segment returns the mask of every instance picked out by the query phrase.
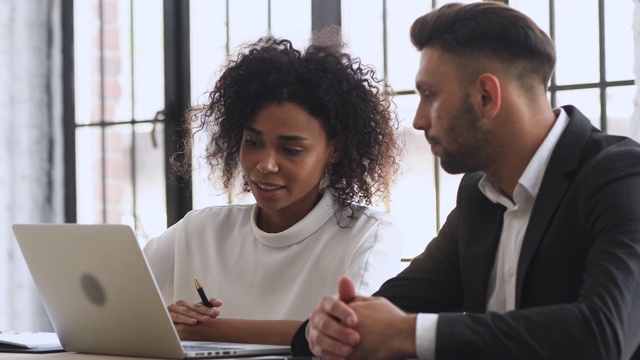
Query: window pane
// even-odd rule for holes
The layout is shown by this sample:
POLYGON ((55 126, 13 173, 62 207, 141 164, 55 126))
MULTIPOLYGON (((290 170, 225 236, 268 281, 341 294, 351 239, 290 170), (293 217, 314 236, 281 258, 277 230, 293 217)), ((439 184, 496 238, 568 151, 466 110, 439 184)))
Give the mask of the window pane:
POLYGON ((102 178, 104 174, 102 164, 102 133, 100 127, 81 127, 76 130, 76 180, 77 202, 77 223, 103 223, 103 207, 102 178))
POLYGON ((100 26, 98 4, 98 0, 74 1, 74 44, 74 90, 76 123, 87 124, 91 122, 99 122, 101 117, 102 109, 100 105, 101 94, 100 77, 100 39, 99 34, 100 26))
POLYGON ((610 1, 605 3, 605 27, 606 69, 606 77, 608 81, 623 80, 629 80, 634 78, 633 73, 633 61, 634 57, 633 50, 634 46, 632 25, 633 17, 633 9, 634 5, 632 1, 610 1))
POLYGON ((558 106, 567 105, 573 105, 579 109, 584 115, 588 117, 594 126, 600 129, 601 128, 600 117, 600 94, 599 89, 583 89, 579 90, 557 91, 557 102, 558 106))
POLYGON ((607 133, 626 136, 631 136, 631 117, 634 110, 633 100, 637 90, 637 86, 625 86, 621 87, 612 87, 607 89, 607 133))
POLYGON ((457 174, 453 175, 446 172, 440 167, 439 175, 440 173, 440 226, 442 226, 446 220, 446 218, 455 207, 458 187, 463 175, 461 174, 457 174))
POLYGON ((115 125, 104 128, 95 126, 78 128, 76 135, 76 156, 78 197, 77 202, 78 223, 99 223, 126 224, 135 229, 140 242, 144 243, 150 238, 158 235, 166 229, 166 206, 165 191, 163 129, 162 122, 156 125, 155 134, 156 144, 153 143, 153 123, 137 124, 134 128, 130 125, 115 125), (135 149, 135 166, 130 162, 135 149), (130 131, 135 128, 135 134, 130 131))
POLYGON ((105 105, 114 107, 114 115, 111 121, 129 121, 133 118, 132 105, 132 81, 133 75, 132 50, 131 8, 132 4, 131 0, 103 0, 105 10, 103 19, 104 25, 103 33, 105 44, 105 49, 102 55, 105 66, 104 81, 105 93, 105 105), (116 6, 116 10, 106 10, 110 6, 116 6), (116 11, 109 14, 107 11, 116 11))
POLYGON ((410 39, 409 30, 412 23, 417 17, 427 13, 431 8, 426 4, 424 0, 408 0, 401 2, 387 2, 387 38, 388 80, 394 91, 413 90, 415 87, 415 77, 419 62, 420 54, 412 44, 410 39))
POLYGON ((550 25, 549 16, 549 6, 548 1, 532 0, 510 0, 509 5, 530 17, 546 34, 549 34, 549 23, 550 25))
POLYGON ((311 0, 271 0, 271 28, 273 36, 286 38, 292 41, 294 47, 300 50, 307 46, 311 33, 311 0))
MULTIPOLYGON (((229 45, 226 36, 227 22, 225 1, 197 0, 190 3, 191 39, 191 68, 192 100, 193 104, 204 104, 207 100, 207 94, 212 88, 227 62, 227 45, 233 58, 241 45, 253 42, 259 38, 269 34, 269 3, 271 3, 271 29, 274 36, 290 39, 298 50, 302 50, 307 46, 311 32, 311 0, 305 0, 233 0, 229 0, 229 45), (297 14, 292 20, 291 14, 297 14)), ((210 170, 203 158, 205 143, 199 136, 193 154, 194 171, 192 178, 194 208, 201 208, 205 206, 226 204, 228 200, 227 195, 214 187, 209 177, 210 170)), ((252 195, 235 195, 232 203, 254 203, 252 195)))
POLYGON ((118 121, 128 121, 134 119, 151 119, 156 112, 164 108, 164 77, 162 20, 163 22, 162 3, 154 0, 105 0, 101 1, 82 1, 74 2, 74 41, 75 99, 77 124, 83 124, 118 121))
POLYGON ((151 238, 159 235, 167 228, 166 217, 166 197, 164 151, 164 123, 158 122, 155 127, 149 123, 135 125, 135 163, 136 201, 135 218, 128 219, 128 223, 133 227, 135 222, 135 228, 139 242, 144 243, 151 238))
POLYGON ((76 136, 77 155, 77 177, 78 189, 77 210, 79 223, 95 223, 130 224, 130 219, 133 219, 133 188, 131 180, 131 125, 118 125, 104 128, 104 135, 101 127, 87 127, 78 129, 76 136), (104 154, 102 150, 102 144, 104 144, 104 154))
POLYGON ((230 42, 230 49, 233 54, 236 51, 238 46, 248 42, 253 42, 258 38, 268 34, 268 0, 229 0, 229 17, 228 21, 230 42))
POLYGON ((221 0, 216 1, 206 0, 191 0, 190 5, 190 45, 191 95, 193 104, 203 104, 206 100, 206 93, 212 85, 220 66, 226 63, 227 47, 226 6, 225 1, 221 0))
POLYGON ((401 173, 391 195, 391 213, 403 229, 405 240, 402 253, 403 257, 413 257, 421 253, 430 240, 436 235, 436 199, 434 189, 434 159, 423 132, 414 129, 412 124, 419 99, 416 94, 397 96, 395 100, 405 139, 404 153, 401 173))
POLYGON ((105 128, 105 150, 104 154, 105 166, 105 172, 104 176, 105 188, 106 223, 121 224, 127 224, 132 225, 129 219, 133 219, 133 195, 131 159, 131 135, 132 127, 129 125, 118 125, 105 128))
POLYGON ((383 51, 382 0, 341 0, 342 24, 343 36, 347 44, 347 50, 352 56, 360 57, 364 64, 375 66, 377 76, 381 79, 384 75, 383 51))
POLYGON ((157 111, 164 109, 164 51, 163 42, 164 38, 163 31, 163 5, 161 1, 151 0, 135 0, 133 4, 133 35, 134 39, 133 56, 133 72, 134 118, 138 120, 152 119, 157 111))
POLYGON ((555 1, 555 14, 557 59, 556 80, 558 85, 599 82, 599 46, 598 5, 597 0, 581 0, 578 6, 575 1, 555 1), (580 7, 580 20, 576 22, 576 6, 580 7))

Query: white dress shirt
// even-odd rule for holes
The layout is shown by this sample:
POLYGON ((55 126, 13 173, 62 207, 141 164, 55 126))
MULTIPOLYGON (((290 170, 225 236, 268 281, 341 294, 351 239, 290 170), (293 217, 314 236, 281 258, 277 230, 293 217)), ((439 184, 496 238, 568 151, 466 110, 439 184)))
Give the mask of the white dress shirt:
MULTIPOLYGON (((500 189, 489 181, 486 174, 478 184, 480 190, 490 201, 503 205, 506 209, 495 262, 488 285, 488 293, 487 310, 501 313, 515 309, 516 276, 520 252, 524 236, 531 214, 548 162, 555 147, 569 120, 566 112, 562 109, 556 109, 557 119, 551 130, 530 161, 520 178, 512 196, 513 201, 502 193, 500 189)), ((438 314, 418 314, 416 325, 416 350, 419 359, 431 360, 435 358, 435 342, 438 314)))

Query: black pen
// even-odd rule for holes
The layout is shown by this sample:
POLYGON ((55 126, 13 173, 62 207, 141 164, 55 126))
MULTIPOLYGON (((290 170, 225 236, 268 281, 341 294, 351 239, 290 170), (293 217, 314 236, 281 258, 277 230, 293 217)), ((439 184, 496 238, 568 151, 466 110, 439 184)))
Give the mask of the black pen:
POLYGON ((199 295, 204 306, 211 308, 213 307, 211 303, 209 301, 202 287, 197 279, 197 278, 194 277, 194 283, 197 291, 199 295))

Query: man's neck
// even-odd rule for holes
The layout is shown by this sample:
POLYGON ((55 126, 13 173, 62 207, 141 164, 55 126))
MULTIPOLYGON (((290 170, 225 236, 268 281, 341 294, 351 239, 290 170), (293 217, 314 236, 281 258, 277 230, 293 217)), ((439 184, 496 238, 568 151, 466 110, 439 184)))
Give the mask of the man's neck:
POLYGON ((493 161, 485 171, 488 177, 509 199, 513 200, 513 194, 520 178, 531 160, 553 126, 557 116, 550 107, 546 107, 546 111, 532 112, 518 112, 509 118, 505 117, 502 131, 498 133, 496 152, 493 157, 493 161))

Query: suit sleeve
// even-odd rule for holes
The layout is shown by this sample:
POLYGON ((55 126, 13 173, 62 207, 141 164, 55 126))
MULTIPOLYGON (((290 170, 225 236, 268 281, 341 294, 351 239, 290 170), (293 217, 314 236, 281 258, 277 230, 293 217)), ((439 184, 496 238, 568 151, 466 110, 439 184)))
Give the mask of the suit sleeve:
POLYGON ((456 206, 448 216, 442 228, 434 239, 428 244, 423 253, 413 259, 409 266, 397 276, 385 282, 379 290, 373 295, 384 297, 406 312, 415 313, 428 313, 459 312, 463 311, 465 305, 463 283, 461 276, 460 255, 460 238, 469 232, 467 229, 472 228, 476 237, 494 238, 501 221, 503 208, 488 201, 478 190, 478 182, 484 174, 478 173, 464 175, 459 186, 456 206), (469 219, 462 215, 468 213, 468 208, 472 208, 475 213, 483 213, 482 219, 469 219), (487 222, 493 225, 482 227, 476 226, 480 222, 487 222))
POLYGON ((635 148, 601 155, 585 167, 572 186, 567 202, 573 206, 572 215, 556 214, 554 219, 567 223, 558 226, 568 228, 575 234, 573 238, 548 238, 544 241, 570 241, 590 243, 584 255, 577 248, 574 255, 584 257, 584 269, 581 274, 582 284, 574 301, 532 307, 508 312, 504 314, 491 313, 475 314, 441 314, 438 321, 436 340, 436 358, 461 359, 470 357, 524 359, 638 359, 640 354, 633 355, 640 342, 640 242, 640 152, 635 148))
POLYGON ((310 349, 309 344, 306 337, 306 329, 308 325, 309 320, 307 318, 297 330, 294 335, 290 344, 291 348, 292 355, 301 357, 306 356, 314 356, 310 349))
MULTIPOLYGON (((458 226, 458 211, 454 209, 448 218, 438 236, 431 241, 423 253, 412 260, 409 266, 399 274, 385 282, 377 292, 372 295, 385 297, 406 312, 437 312, 449 310, 459 310, 462 306, 462 293, 460 285, 456 233, 458 226)), ((291 342, 292 354, 296 356, 312 356, 306 336, 306 328, 309 321, 305 321, 295 334, 291 342)))
POLYGON ((458 243, 456 239, 458 209, 454 209, 447 219, 438 236, 429 243, 424 252, 412 260, 409 266, 397 276, 386 281, 374 295, 384 297, 406 312, 424 312, 435 313, 460 310, 463 304, 460 276, 460 269, 458 263, 458 243))
MULTIPOLYGON (((502 359, 640 359, 640 353, 635 353, 640 340, 640 152, 635 145, 619 151, 608 151, 585 164, 562 202, 565 208, 561 214, 554 213, 554 225, 567 234, 568 238, 555 238, 551 235, 544 236, 546 242, 570 241, 589 245, 566 254, 584 259, 583 266, 577 273, 576 281, 581 283, 575 297, 565 301, 554 301, 501 314, 476 312, 458 313, 466 310, 460 271, 460 229, 468 227, 460 214, 465 195, 462 182, 457 205, 438 235, 404 272, 387 281, 375 295, 386 297, 404 311, 418 313, 434 312, 439 314, 436 336, 435 359, 460 359, 479 358, 502 359)), ((294 341, 298 350, 304 342, 304 324, 294 341)), ((556 299, 555 294, 543 294, 542 298, 556 299)))

